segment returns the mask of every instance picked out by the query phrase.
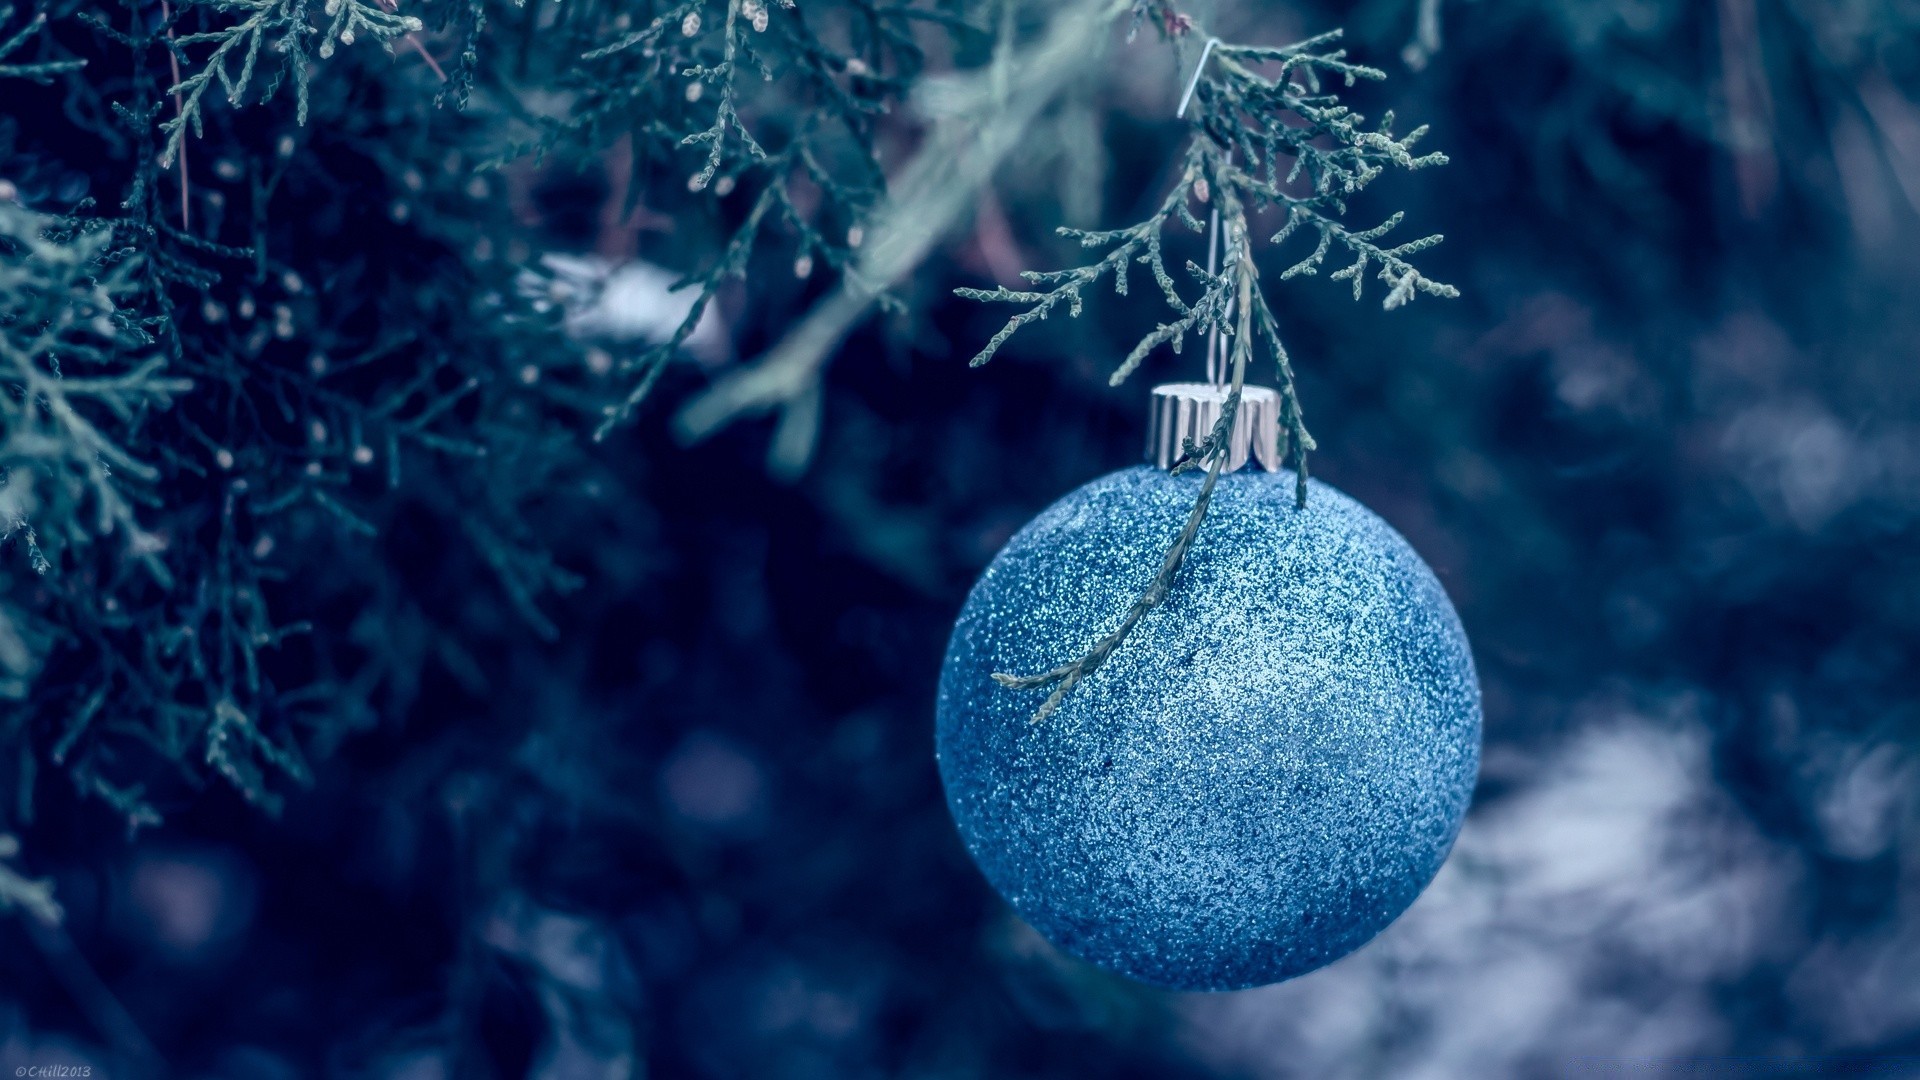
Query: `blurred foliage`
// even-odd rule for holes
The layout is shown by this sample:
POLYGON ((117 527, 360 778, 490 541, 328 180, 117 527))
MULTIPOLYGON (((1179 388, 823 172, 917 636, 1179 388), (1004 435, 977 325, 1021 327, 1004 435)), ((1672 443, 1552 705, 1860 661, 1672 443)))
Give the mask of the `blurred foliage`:
POLYGON ((62 914, 52 895, 52 881, 45 879, 27 879, 3 863, 20 853, 17 839, 9 834, 0 834, 0 911, 10 911, 17 908, 47 922, 56 922, 62 914))
MULTIPOLYGON (((372 723, 417 677, 428 643, 398 653, 375 628, 407 618, 381 561, 358 555, 410 511, 430 508, 535 633, 554 633, 537 604, 574 580, 542 551, 527 516, 580 462, 566 450, 583 405, 538 378, 555 358, 547 335, 505 303, 512 267, 464 255, 490 244, 484 185, 461 165, 469 125, 436 126, 432 109, 371 108, 353 80, 304 84, 297 107, 331 123, 303 128, 298 115, 251 128, 247 112, 208 113, 203 90, 219 81, 236 107, 262 38, 306 42, 305 9, 265 4, 239 24, 255 37, 230 74, 213 77, 238 39, 174 32, 182 18, 144 9, 85 11, 68 4, 44 14, 43 50, 67 66, 65 83, 19 92, 0 129, 14 199, 3 209, 9 409, 5 418, 9 554, 5 569, 13 705, 4 726, 9 821, 31 821, 39 761, 56 766, 136 828, 159 821, 162 803, 213 773, 269 811, 282 800, 267 773, 306 782, 305 750, 372 723), (162 122, 175 56, 211 44, 210 66, 180 81, 174 119, 162 122), (393 148, 435 146, 433 160, 401 165, 393 148), (359 620, 314 619, 329 604, 361 609, 359 620), (378 253, 350 242, 354 234, 390 234, 378 253), (206 142, 181 142, 183 116, 209 133, 206 142)), ((338 38, 368 27, 345 14, 326 32, 338 38)), ((212 7, 201 25, 220 25, 226 9, 212 7)))

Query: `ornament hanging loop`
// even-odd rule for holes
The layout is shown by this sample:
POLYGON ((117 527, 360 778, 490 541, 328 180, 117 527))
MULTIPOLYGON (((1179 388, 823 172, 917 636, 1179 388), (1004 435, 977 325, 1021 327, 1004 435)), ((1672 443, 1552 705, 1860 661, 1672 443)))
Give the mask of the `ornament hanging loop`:
MULTIPOLYGON (((1224 385, 1226 378, 1227 356, 1221 333, 1217 325, 1209 331, 1206 361, 1207 382, 1216 387, 1224 385)), ((1196 93, 1212 52, 1222 41, 1217 37, 1208 37, 1176 112, 1176 119, 1183 119, 1196 93)), ((1209 224, 1209 252, 1207 268, 1209 276, 1217 274, 1222 225, 1218 207, 1214 206, 1210 211, 1209 224)), ((1230 303, 1225 317, 1231 319, 1233 311, 1230 303)))
POLYGON ((1189 105, 1193 99, 1211 53, 1221 42, 1218 37, 1210 37, 1206 43, 1193 75, 1186 89, 1176 113, 1176 119, 1183 119, 1189 105))

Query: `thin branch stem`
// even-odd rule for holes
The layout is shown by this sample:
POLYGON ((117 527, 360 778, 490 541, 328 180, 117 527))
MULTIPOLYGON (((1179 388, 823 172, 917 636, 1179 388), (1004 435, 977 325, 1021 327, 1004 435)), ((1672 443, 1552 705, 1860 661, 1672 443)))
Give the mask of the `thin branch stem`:
POLYGON ((1182 529, 1174 541, 1149 587, 1138 597, 1118 626, 1077 660, 1038 675, 1024 676, 993 672, 992 679, 1011 689, 1034 689, 1053 685, 1053 690, 1032 716, 1031 723, 1041 723, 1054 713, 1074 687, 1099 669, 1148 613, 1162 603, 1171 590, 1204 521, 1216 485, 1229 454, 1230 439, 1240 403, 1252 341, 1251 315, 1257 272, 1250 255, 1243 214, 1236 203, 1230 211, 1232 221, 1238 324, 1233 342, 1233 354, 1229 390, 1220 415, 1206 441, 1186 457, 1189 465, 1205 459, 1209 470, 1182 529))
MULTIPOLYGON (((181 187, 180 197, 181 227, 183 232, 190 231, 190 188, 187 153, 183 144, 178 159, 181 187)), ((172 97, 175 105, 177 121, 185 122, 185 107, 180 89, 181 73, 178 52, 170 46, 168 53, 174 87, 172 97)), ((168 0, 161 0, 162 21, 166 24, 168 42, 173 42, 175 38, 172 16, 168 0)))

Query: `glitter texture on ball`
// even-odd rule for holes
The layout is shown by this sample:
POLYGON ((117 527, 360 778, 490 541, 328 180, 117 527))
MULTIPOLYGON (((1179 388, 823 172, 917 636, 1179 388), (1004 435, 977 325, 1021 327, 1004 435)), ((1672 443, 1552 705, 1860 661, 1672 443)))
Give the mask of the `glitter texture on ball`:
POLYGON ((1047 691, 1002 689, 990 673, 1035 674, 1071 661, 1117 625, 1154 576, 1204 481, 1141 466, 1105 476, 1064 497, 1018 533, 987 568, 957 620, 941 677, 936 730, 939 769, 959 832, 986 877, 1022 918, 1061 949, 1141 981, 1174 989, 1225 990, 1277 982, 1330 963, 1365 943, 1407 908, 1436 873, 1457 835, 1477 775, 1481 722, 1478 686, 1465 633, 1438 580, 1407 542, 1379 517, 1332 487, 1312 481, 1306 508, 1295 508, 1293 474, 1241 471, 1220 477, 1209 513, 1169 595, 1047 720, 1031 722, 1047 691))

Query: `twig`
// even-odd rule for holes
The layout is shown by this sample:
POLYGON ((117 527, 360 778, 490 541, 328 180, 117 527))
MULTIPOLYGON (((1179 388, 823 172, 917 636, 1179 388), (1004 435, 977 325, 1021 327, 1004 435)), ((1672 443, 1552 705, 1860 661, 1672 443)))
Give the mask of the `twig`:
MULTIPOLYGON (((69 59, 20 64, 0 63, 0 78, 23 78, 42 83, 49 81, 52 75, 80 70, 87 61, 80 59, 69 59)), ((0 60, 26 45, 28 41, 46 30, 48 17, 45 11, 35 14, 29 22, 10 37, 0 38, 0 60)), ((14 9, 10 4, 0 3, 0 23, 10 18, 14 9)))
MULTIPOLYGON (((188 231, 190 227, 189 175, 186 149, 183 143, 180 148, 178 164, 181 182, 181 210, 182 232, 188 231)), ((182 81, 178 52, 170 44, 168 51, 174 88, 173 97, 176 108, 176 117, 184 122, 184 105, 180 88, 182 81)), ((167 29, 167 36, 170 43, 174 41, 175 37, 168 0, 161 0, 162 17, 167 29)))
POLYGON ((1238 327, 1234 339, 1230 388, 1219 417, 1207 440, 1183 459, 1188 466, 1208 460, 1208 474, 1182 530, 1167 553, 1153 581, 1129 609, 1119 626, 1089 649, 1080 659, 1038 675, 1018 676, 995 672, 992 679, 1013 690, 1055 687, 1030 720, 1038 724, 1053 714, 1076 684, 1097 671, 1146 615, 1166 598, 1206 516, 1214 489, 1229 454, 1229 442, 1240 402, 1252 338, 1251 315, 1254 283, 1257 273, 1250 256, 1243 217, 1235 213, 1235 230, 1238 327))

